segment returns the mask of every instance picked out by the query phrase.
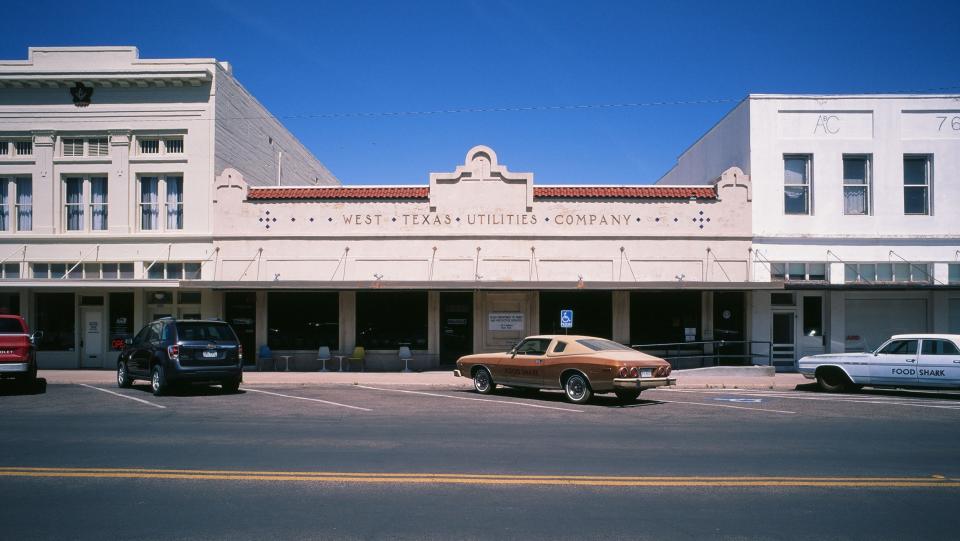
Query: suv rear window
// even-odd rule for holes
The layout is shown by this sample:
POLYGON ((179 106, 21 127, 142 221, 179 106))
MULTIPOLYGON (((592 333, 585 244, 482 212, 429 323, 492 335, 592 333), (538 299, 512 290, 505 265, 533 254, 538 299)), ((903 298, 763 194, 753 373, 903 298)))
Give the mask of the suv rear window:
POLYGON ((0 320, 0 334, 23 334, 24 330, 19 321, 20 320, 4 318, 0 320))
POLYGON ((223 323, 199 322, 177 322, 178 339, 183 341, 200 340, 234 341, 235 337, 229 326, 223 323))

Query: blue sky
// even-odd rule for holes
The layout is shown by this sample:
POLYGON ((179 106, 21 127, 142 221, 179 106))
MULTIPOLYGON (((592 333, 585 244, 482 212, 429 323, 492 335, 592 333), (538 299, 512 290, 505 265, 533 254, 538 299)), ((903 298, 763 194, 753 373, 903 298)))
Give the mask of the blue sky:
POLYGON ((211 57, 232 62, 236 77, 295 133, 345 184, 426 184, 429 171, 451 171, 473 144, 488 144, 513 171, 533 171, 537 184, 633 184, 654 182, 675 163, 676 157, 748 93, 847 93, 947 89, 960 93, 960 2, 613 2, 513 1, 507 0, 412 2, 251 2, 223 0, 182 2, 167 0, 160 2, 22 2, 4 11, 0 58, 23 59, 30 45, 136 45, 143 57, 211 57), (330 116, 340 114, 698 101, 712 103, 410 115, 330 116))

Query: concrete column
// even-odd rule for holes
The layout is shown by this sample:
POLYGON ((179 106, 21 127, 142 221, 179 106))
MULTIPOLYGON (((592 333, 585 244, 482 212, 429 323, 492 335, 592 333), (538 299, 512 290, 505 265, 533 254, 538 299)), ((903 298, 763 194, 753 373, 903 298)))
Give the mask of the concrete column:
POLYGON ((529 296, 528 315, 529 313, 529 322, 527 330, 527 335, 539 334, 540 330, 539 319, 540 321, 539 302, 539 291, 533 291, 529 296))
POLYGON ((829 269, 828 276, 830 284, 845 284, 845 273, 846 265, 841 262, 830 262, 828 265, 829 269))
POLYGON ((124 234, 136 230, 136 197, 137 189, 135 179, 129 178, 129 161, 131 134, 128 130, 110 131, 109 141, 110 145, 111 170, 108 179, 108 200, 110 204, 108 225, 110 233, 124 234))
POLYGON ((700 334, 702 340, 707 341, 714 339, 714 328, 713 315, 714 295, 712 291, 703 291, 701 294, 701 325, 700 334))
POLYGON ((845 292, 839 291, 832 291, 830 295, 829 307, 830 317, 830 339, 827 345, 829 353, 841 353, 845 352, 846 333, 845 326, 845 292))
POLYGON ((932 315, 928 328, 935 333, 949 333, 949 300, 946 291, 932 291, 930 304, 932 315))
POLYGON ((347 354, 351 354, 356 344, 356 292, 352 291, 341 291, 339 294, 339 309, 340 307, 339 322, 340 352, 347 354))
MULTIPOLYGON (((145 313, 146 309, 145 296, 145 289, 136 289, 133 291, 134 297, 134 321, 132 327, 132 331, 135 335, 146 323, 146 318, 145 313)), ((142 265, 136 265, 135 268, 142 267, 142 265)))
MULTIPOLYGON (((756 291, 751 295, 750 310, 751 329, 750 339, 757 341, 770 341, 772 336, 772 330, 771 323, 772 319, 771 302, 771 293, 768 291, 756 291)), ((758 356, 753 359, 753 364, 766 364, 765 356, 769 354, 769 346, 765 344, 753 344, 751 349, 753 354, 758 356)))
POLYGON ((57 181, 53 163, 55 142, 54 131, 33 131, 33 150, 35 163, 34 172, 32 176, 32 203, 33 207, 32 232, 38 234, 53 234, 59 220, 58 193, 57 189, 59 185, 57 181))
POLYGON ((206 290, 201 290, 201 313, 203 318, 224 318, 224 295, 222 291, 206 290))
POLYGON ((612 291, 612 339, 617 342, 625 344, 630 344, 630 295, 629 291, 612 291))
POLYGON ((485 312, 484 306, 486 298, 486 293, 479 290, 475 290, 473 304, 473 345, 472 352, 477 353, 483 351, 484 336, 487 323, 486 319, 482 317, 485 312))

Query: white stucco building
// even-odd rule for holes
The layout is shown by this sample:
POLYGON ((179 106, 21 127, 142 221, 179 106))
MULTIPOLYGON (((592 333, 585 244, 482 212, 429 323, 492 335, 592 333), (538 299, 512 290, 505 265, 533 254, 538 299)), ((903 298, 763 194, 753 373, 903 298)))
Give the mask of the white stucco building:
POLYGON ((770 339, 777 343, 782 363, 788 364, 795 356, 827 351, 838 352, 872 348, 894 332, 960 332, 960 214, 960 95, 750 95, 681 155, 676 166, 657 183, 661 185, 707 183, 726 167, 737 166, 752 178, 752 281, 783 283, 784 292, 754 294, 751 307, 752 337, 756 340, 770 339))
POLYGON ((213 277, 208 263, 215 254, 212 179, 226 168, 246 173, 254 183, 281 184, 294 177, 298 183, 321 185, 339 184, 329 171, 235 80, 229 64, 211 59, 141 59, 133 47, 31 47, 27 59, 0 62, 0 311, 24 314, 33 328, 44 330, 40 367, 98 367, 112 364, 111 340, 125 336, 156 314, 217 316, 222 311, 209 291, 177 287, 213 277))

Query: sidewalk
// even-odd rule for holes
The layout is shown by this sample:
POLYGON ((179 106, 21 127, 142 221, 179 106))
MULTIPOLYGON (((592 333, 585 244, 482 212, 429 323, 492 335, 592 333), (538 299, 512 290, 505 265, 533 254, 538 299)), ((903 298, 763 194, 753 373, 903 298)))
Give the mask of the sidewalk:
MULTIPOLYGON (((473 387, 471 379, 454 377, 451 371, 431 371, 417 373, 375 372, 244 372, 244 384, 252 386, 277 385, 302 386, 324 384, 387 386, 405 386, 440 389, 465 389, 473 387)), ((761 374, 753 375, 716 373, 700 370, 682 370, 671 373, 677 380, 677 389, 713 389, 792 390, 798 385, 811 382, 797 373, 778 373, 774 375, 761 374)), ((72 384, 115 385, 115 372, 108 370, 40 370, 38 375, 50 384, 72 384)))

